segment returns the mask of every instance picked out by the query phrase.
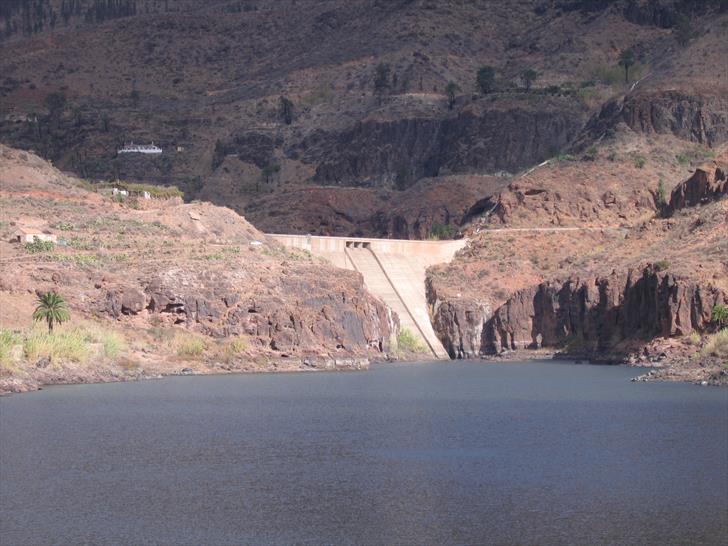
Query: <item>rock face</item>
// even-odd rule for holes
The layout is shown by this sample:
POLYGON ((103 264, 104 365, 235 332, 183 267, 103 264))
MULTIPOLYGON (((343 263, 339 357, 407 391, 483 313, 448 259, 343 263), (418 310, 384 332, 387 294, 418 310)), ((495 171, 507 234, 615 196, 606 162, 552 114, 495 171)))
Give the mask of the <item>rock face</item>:
POLYGON ((686 335, 695 330, 702 331, 709 325, 712 307, 726 300, 726 295, 708 284, 701 284, 649 267, 641 271, 630 270, 626 275, 614 273, 610 276, 586 279, 571 278, 563 282, 545 282, 531 288, 517 292, 496 312, 483 329, 482 353, 495 353, 510 349, 566 346, 567 351, 582 353, 607 352, 623 341, 634 339, 648 340, 657 336, 686 335))
POLYGON ((277 232, 283 224, 287 233, 350 236, 366 236, 401 239, 425 239, 444 228, 448 232, 439 234, 450 237, 474 215, 492 207, 498 191, 508 182, 509 178, 481 175, 454 175, 435 179, 423 179, 405 191, 368 188, 336 188, 316 186, 269 195, 249 203, 245 215, 261 229, 268 232, 277 232))
POLYGON ((354 355, 366 353, 370 349, 379 352, 389 351, 391 339, 398 329, 398 317, 364 290, 362 280, 357 272, 341 271, 337 277, 323 275, 320 266, 294 265, 277 278, 262 279, 264 285, 252 292, 249 287, 253 281, 247 273, 221 270, 195 270, 172 268, 157 273, 135 285, 118 285, 109 287, 101 311, 118 318, 124 315, 135 315, 143 311, 164 320, 213 337, 251 336, 262 347, 286 354, 311 354, 340 351, 354 355))
POLYGON ((468 300, 442 300, 438 297, 437 290, 429 277, 426 284, 427 296, 430 307, 434 328, 451 358, 456 358, 460 359, 477 357, 481 352, 483 328, 491 314, 491 309, 489 305, 468 300))
POLYGON ((585 131, 592 139, 612 135, 621 121, 636 132, 645 133, 670 134, 683 139, 711 146, 723 143, 728 140, 728 103, 723 96, 695 95, 677 91, 666 91, 641 92, 628 95, 622 100, 613 100, 604 105, 600 113, 588 123, 585 131))
POLYGON ((664 208, 662 212, 665 217, 671 216, 678 210, 715 201, 728 194, 728 178, 726 174, 728 170, 727 165, 715 163, 711 166, 698 168, 692 176, 674 188, 671 194, 669 202, 664 208))
POLYGON ((319 162, 313 181, 321 184, 390 187, 405 189, 421 178, 455 173, 514 171, 542 160, 555 150, 563 147, 574 138, 582 126, 584 113, 580 108, 553 100, 543 99, 539 110, 527 104, 508 107, 489 108, 480 101, 470 105, 451 117, 412 118, 387 121, 365 121, 342 133, 318 134, 304 143, 307 150, 303 156, 304 162, 319 162))

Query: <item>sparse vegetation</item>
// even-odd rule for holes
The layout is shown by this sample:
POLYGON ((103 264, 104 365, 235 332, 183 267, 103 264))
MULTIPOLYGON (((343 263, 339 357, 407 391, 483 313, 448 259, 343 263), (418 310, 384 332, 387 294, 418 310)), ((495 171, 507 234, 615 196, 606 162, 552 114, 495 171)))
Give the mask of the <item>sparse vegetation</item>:
POLYGON ((417 338, 414 333, 405 327, 400 330, 397 340, 398 349, 401 351, 420 353, 427 353, 427 348, 417 338))
POLYGON ((634 164, 637 168, 641 169, 645 166, 646 162, 647 161, 645 157, 641 155, 637 155, 634 160, 634 164))
POLYGON ((495 76, 495 69, 491 66, 483 66, 478 70, 476 78, 477 87, 483 95, 494 92, 496 83, 495 76))
POLYGON ((656 192, 655 196, 656 204, 659 208, 664 207, 667 203, 667 192, 664 183, 662 179, 660 179, 656 192))
POLYGON ((196 336, 185 334, 174 338, 173 341, 178 356, 188 358, 195 358, 199 357, 205 353, 207 346, 204 340, 196 336))
POLYGON ((676 154, 676 159, 680 165, 686 165, 690 163, 690 158, 685 154, 678 154, 677 156, 676 154))
POLYGON ((660 272, 667 270, 670 266, 670 262, 666 260, 661 260, 654 263, 654 267, 655 271, 660 272))
POLYGON ((18 344, 22 343, 22 339, 16 334, 8 330, 0 330, 0 367, 4 367, 10 364, 13 347, 18 344))
POLYGON ((713 356, 721 358, 725 358, 728 357, 728 328, 725 328, 709 336, 701 354, 705 356, 713 356))
POLYGON ((23 349, 26 359, 33 362, 45 357, 53 360, 66 360, 83 363, 87 361, 90 355, 90 349, 82 332, 77 329, 45 333, 47 332, 32 331, 23 341, 23 349))
POLYGON ((446 224, 433 223, 431 227, 430 232, 428 239, 432 240, 436 240, 451 239, 455 236, 456 230, 454 226, 446 224))
POLYGON ((681 15, 673 28, 673 35, 678 43, 684 48, 694 36, 695 32, 692 26, 690 18, 685 15, 681 15))
POLYGON ((184 193, 175 186, 161 186, 150 184, 125 182, 120 180, 103 182, 91 184, 90 190, 97 191, 100 189, 115 188, 128 191, 130 195, 137 194, 149 193, 151 198, 164 199, 177 197, 184 198, 184 193))
POLYGON ((29 253, 33 254, 47 252, 51 252, 55 249, 55 244, 51 241, 42 241, 36 238, 33 242, 27 243, 24 246, 25 250, 29 253))

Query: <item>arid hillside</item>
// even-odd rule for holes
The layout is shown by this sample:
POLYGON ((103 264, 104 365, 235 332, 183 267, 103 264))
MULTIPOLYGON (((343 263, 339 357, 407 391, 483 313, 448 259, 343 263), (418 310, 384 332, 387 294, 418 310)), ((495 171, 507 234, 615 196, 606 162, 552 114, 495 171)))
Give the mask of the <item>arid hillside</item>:
POLYGON ((669 135, 709 149, 726 141, 727 82, 724 2, 672 0, 446 1, 420 0, 225 0, 195 1, 130 0, 103 7, 89 0, 12 0, 0 12, 1 43, 0 140, 15 147, 31 149, 66 170, 93 181, 114 179, 178 185, 189 199, 200 197, 232 207, 266 230, 413 237, 458 232, 472 217, 471 206, 498 198, 491 176, 507 179, 549 158, 587 151, 623 126, 636 133, 669 135), (163 147, 162 155, 117 154, 117 150, 130 141, 163 147), (455 179, 460 203, 436 212, 429 197, 447 193, 455 179), (476 85, 476 75, 482 66, 492 66, 494 77, 483 90, 476 85), (364 188, 362 205, 347 213, 352 188, 364 188), (617 58, 629 48, 634 56, 626 78, 617 58))
POLYGON ((232 210, 198 202, 183 205, 178 197, 144 199, 144 195, 112 195, 113 188, 103 190, 63 174, 36 156, 0 145, 0 386, 0 391, 29 389, 41 383, 111 380, 172 373, 217 373, 229 371, 366 367, 369 359, 386 359, 398 331, 398 317, 365 291, 359 273, 338 270, 303 253, 290 253, 270 240, 232 210), (32 315, 38 295, 54 290, 66 300, 72 319, 54 336, 44 335, 44 325, 33 325, 32 315), (47 241, 24 242, 17 237, 37 236, 47 241))

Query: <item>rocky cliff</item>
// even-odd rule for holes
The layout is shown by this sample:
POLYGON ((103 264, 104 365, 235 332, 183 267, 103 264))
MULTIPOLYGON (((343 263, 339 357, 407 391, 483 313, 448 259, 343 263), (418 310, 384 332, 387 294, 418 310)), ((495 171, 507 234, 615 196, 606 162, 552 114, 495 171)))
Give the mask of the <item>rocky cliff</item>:
POLYGON ((614 273, 608 276, 587 279, 571 278, 563 282, 549 281, 516 293, 488 319, 483 329, 482 352, 487 353, 526 348, 554 347, 578 354, 599 355, 613 352, 622 342, 632 340, 650 340, 655 337, 683 336, 695 331, 705 331, 710 324, 713 306, 724 302, 728 295, 710 284, 700 283, 649 267, 642 270, 630 270, 626 274, 614 273))

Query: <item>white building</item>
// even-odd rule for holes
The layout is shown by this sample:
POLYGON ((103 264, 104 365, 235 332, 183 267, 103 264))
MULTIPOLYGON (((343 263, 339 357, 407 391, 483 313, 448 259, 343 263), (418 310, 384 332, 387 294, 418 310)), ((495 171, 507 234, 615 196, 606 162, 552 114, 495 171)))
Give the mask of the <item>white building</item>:
POLYGON ((136 144, 132 143, 126 144, 120 149, 116 152, 119 154, 126 153, 158 154, 162 154, 163 150, 152 143, 151 145, 142 145, 136 144))

